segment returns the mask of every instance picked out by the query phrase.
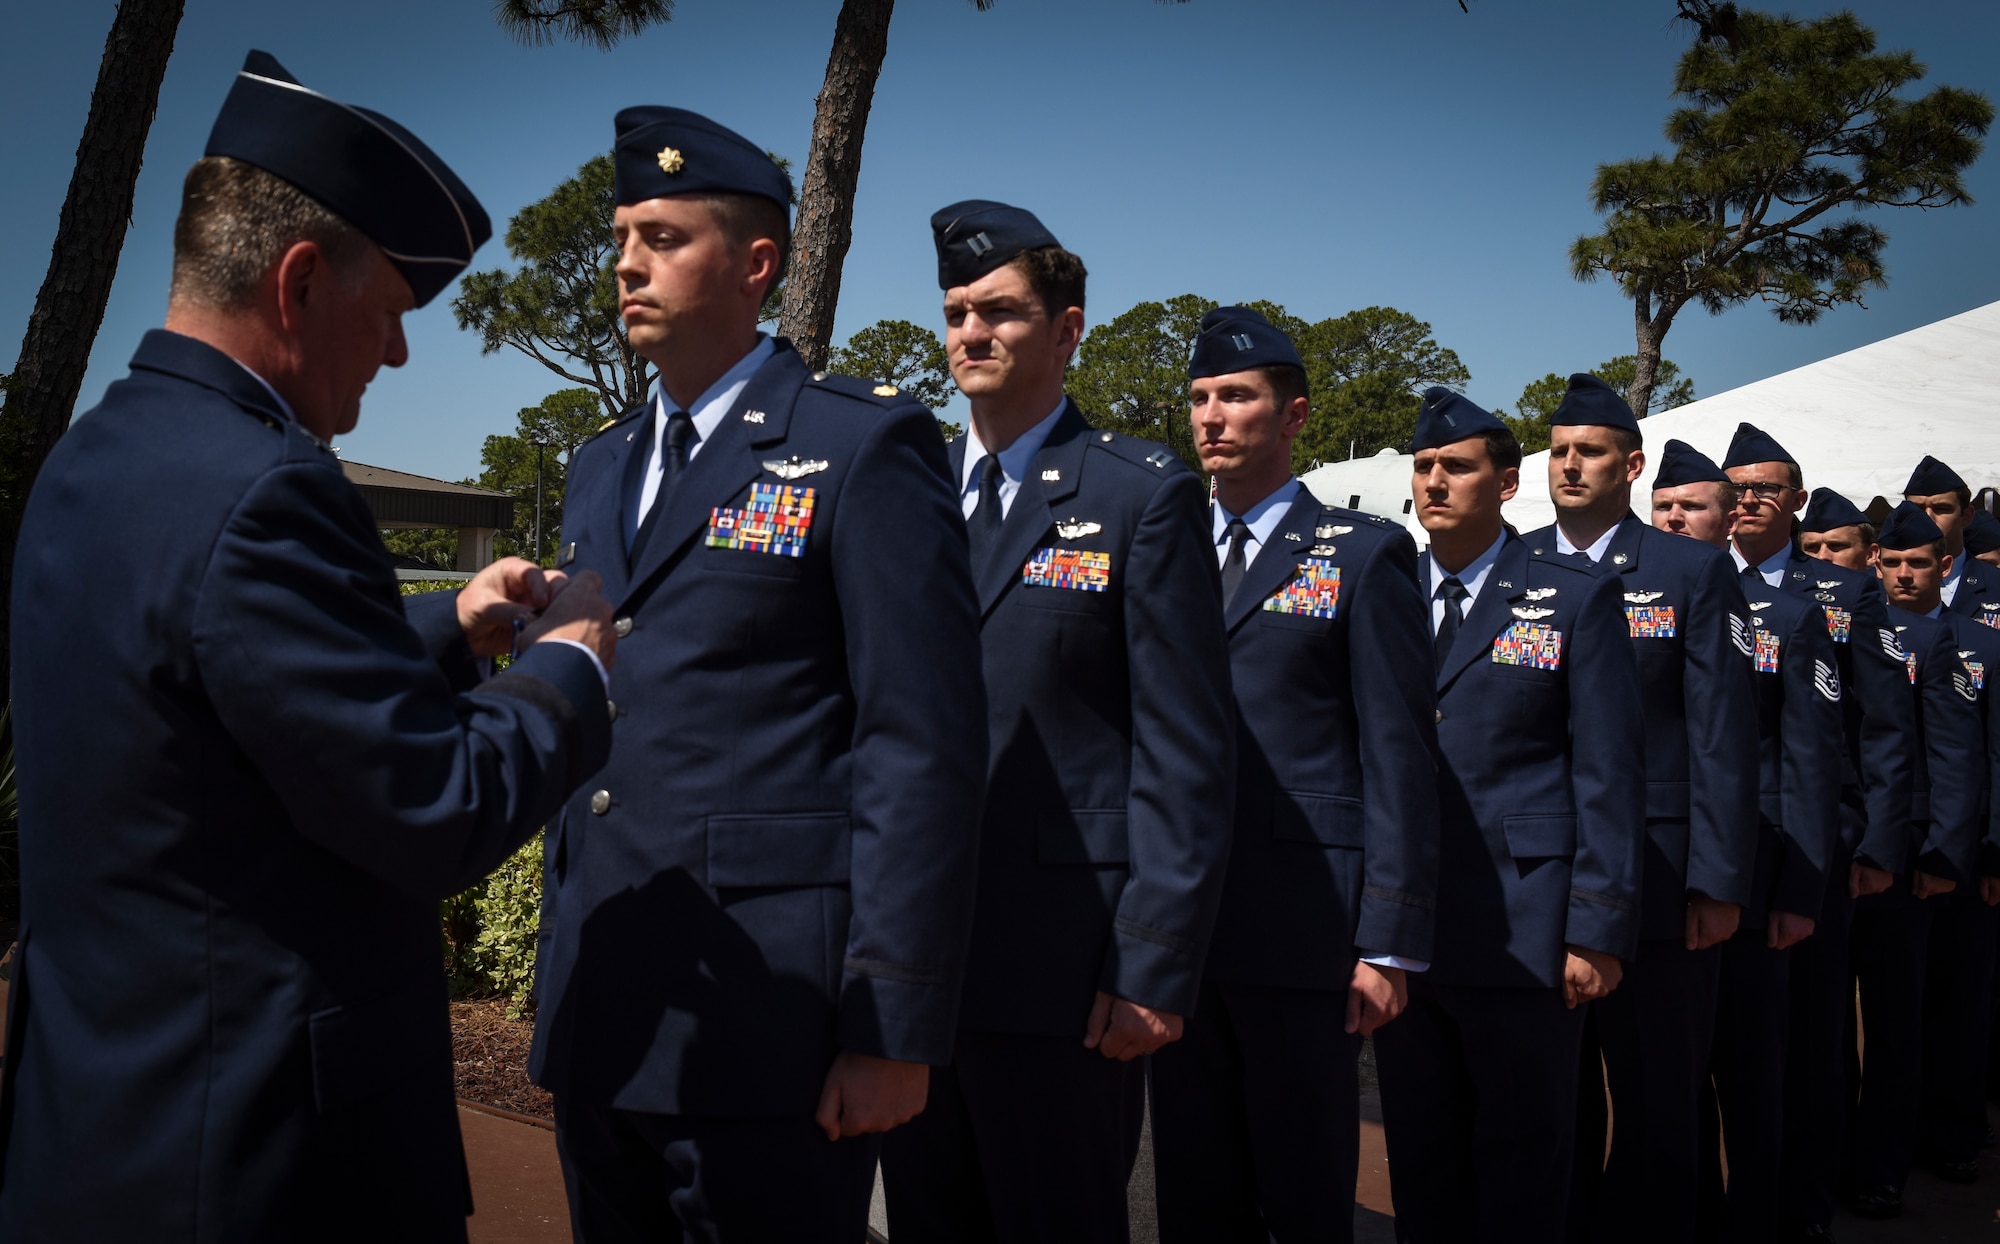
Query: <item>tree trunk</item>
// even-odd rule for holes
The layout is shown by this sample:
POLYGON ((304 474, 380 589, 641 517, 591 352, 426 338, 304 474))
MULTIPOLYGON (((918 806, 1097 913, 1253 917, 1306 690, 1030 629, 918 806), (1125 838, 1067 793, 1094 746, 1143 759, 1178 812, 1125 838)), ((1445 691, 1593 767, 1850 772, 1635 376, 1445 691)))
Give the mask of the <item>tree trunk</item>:
POLYGON ((1636 351, 1633 383, 1627 399, 1636 416, 1643 419, 1650 408, 1658 365, 1662 355, 1662 343, 1670 318, 1663 314, 1657 321, 1649 314, 1652 299, 1642 294, 1634 298, 1636 351))
POLYGON ((817 99, 812 141, 801 188, 779 331, 793 342, 811 369, 824 369, 828 358, 844 260, 851 243, 853 210, 867 119, 886 48, 894 0, 843 0, 824 84, 817 99))

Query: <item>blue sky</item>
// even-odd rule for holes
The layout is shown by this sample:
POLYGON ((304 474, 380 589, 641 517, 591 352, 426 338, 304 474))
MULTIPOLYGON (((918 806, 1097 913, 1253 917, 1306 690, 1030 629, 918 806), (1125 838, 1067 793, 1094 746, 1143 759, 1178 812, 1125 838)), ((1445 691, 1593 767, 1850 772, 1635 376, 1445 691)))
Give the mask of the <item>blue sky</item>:
MULTIPOLYGON (((1475 0, 1469 16, 1452 0, 1199 0, 1177 7, 1136 0, 1002 0, 983 14, 963 0, 906 0, 897 11, 869 129, 835 341, 883 317, 941 326, 928 214, 961 197, 994 197, 1031 207, 1089 266, 1092 323, 1146 300, 1193 292, 1226 301, 1268 298, 1312 319, 1380 303, 1423 317, 1471 369, 1474 400, 1511 407, 1525 382, 1632 351, 1631 309, 1610 283, 1578 284, 1567 275, 1567 245, 1596 224, 1586 193, 1596 164, 1661 149, 1672 65, 1688 39, 1668 0, 1475 0)), ((578 46, 518 47, 494 28, 485 0, 345 0, 337 6, 190 0, 160 100, 116 285, 82 394, 85 409, 121 374, 139 336, 163 316, 178 188, 248 47, 268 49, 311 87, 389 114, 420 134, 480 195, 499 227, 610 142, 614 111, 637 102, 693 107, 803 164, 838 0, 680 0, 674 20, 606 54, 578 46)), ((1673 329, 1666 351, 1708 395, 2000 298, 2000 155, 1989 153, 1970 173, 1976 207, 1886 214, 1890 287, 1810 328, 1786 327, 1754 305, 1715 319, 1690 310, 1673 329)), ((12 360, 43 275, 114 3, 10 6, 0 25, 0 369, 12 360)), ((349 458, 449 478, 477 473, 480 443, 562 382, 514 353, 483 356, 440 299, 408 320, 412 362, 377 379, 343 451, 349 458)), ((1851 6, 1889 48, 1914 49, 1938 82, 2000 94, 2000 27, 1990 0, 1862 0, 1851 6)), ((479 253, 482 268, 508 262, 498 239, 479 253)))

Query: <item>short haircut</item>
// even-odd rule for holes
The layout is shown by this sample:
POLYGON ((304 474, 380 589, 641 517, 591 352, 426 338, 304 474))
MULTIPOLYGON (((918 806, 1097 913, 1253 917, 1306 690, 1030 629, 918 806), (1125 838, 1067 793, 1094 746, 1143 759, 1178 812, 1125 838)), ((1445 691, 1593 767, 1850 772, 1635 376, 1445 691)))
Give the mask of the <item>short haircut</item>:
POLYGON ((1803 477, 1801 467, 1795 462, 1787 462, 1788 474, 1788 486, 1795 490, 1803 490, 1803 477))
POLYGON ((1614 445, 1620 454, 1629 456, 1630 454, 1643 448, 1643 434, 1638 431, 1617 427, 1609 427, 1614 445))
POLYGON ((1305 370, 1286 364, 1274 364, 1259 369, 1273 388, 1278 410, 1283 412, 1294 400, 1309 397, 1309 383, 1305 370))
POLYGON ((1523 454, 1518 439, 1510 429, 1502 428, 1488 431, 1482 434, 1489 458, 1498 471, 1521 466, 1523 454))
POLYGON ((1872 545, 1878 543, 1879 531, 1873 523, 1864 522, 1857 525, 1861 543, 1865 545, 1872 545))
POLYGON ((348 278, 358 274, 358 264, 372 244, 367 237, 317 201, 275 175, 241 160, 210 156, 197 161, 185 177, 181 210, 175 228, 170 300, 224 311, 245 306, 266 274, 293 245, 306 240, 318 244, 334 271, 348 278))
POLYGON ((1741 498, 1741 488, 1732 482, 1724 480, 1722 481, 1711 481, 1717 490, 1717 499, 1719 508, 1725 510, 1732 510, 1740 504, 1741 498))
POLYGON ((1023 251, 1007 264, 1021 270, 1052 320, 1070 307, 1081 309, 1085 306, 1086 268, 1079 257, 1059 246, 1046 246, 1023 251))
POLYGON ((764 292, 766 296, 784 280, 788 265, 791 235, 788 209, 761 195, 749 194, 716 194, 704 196, 716 221, 733 244, 740 248, 759 238, 769 238, 777 245, 779 256, 776 273, 764 292))

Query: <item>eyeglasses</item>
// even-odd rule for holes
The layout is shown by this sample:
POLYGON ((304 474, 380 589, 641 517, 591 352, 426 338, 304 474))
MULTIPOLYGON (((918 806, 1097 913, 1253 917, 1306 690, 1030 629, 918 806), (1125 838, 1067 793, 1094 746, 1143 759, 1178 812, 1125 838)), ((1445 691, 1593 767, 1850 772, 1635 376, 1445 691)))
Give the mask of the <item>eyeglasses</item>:
POLYGON ((1778 483, 1747 483, 1739 486, 1740 493, 1746 499, 1754 496, 1757 500, 1773 504, 1786 492, 1790 490, 1790 486, 1778 483))

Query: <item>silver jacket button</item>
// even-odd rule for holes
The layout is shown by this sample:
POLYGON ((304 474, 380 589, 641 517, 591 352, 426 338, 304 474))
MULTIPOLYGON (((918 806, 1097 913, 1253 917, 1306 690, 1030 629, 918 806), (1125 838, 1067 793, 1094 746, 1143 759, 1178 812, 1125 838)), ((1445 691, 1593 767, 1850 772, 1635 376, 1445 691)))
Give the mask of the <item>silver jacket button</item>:
POLYGON ((618 716, 618 708, 615 702, 607 700, 607 708, 610 721, 615 721, 618 716))
POLYGON ((614 627, 615 635, 621 639, 629 636, 633 625, 631 617, 622 617, 615 620, 614 627))
POLYGON ((610 810, 612 800, 608 791, 600 789, 592 794, 590 798, 590 809, 594 815, 604 815, 610 810))

